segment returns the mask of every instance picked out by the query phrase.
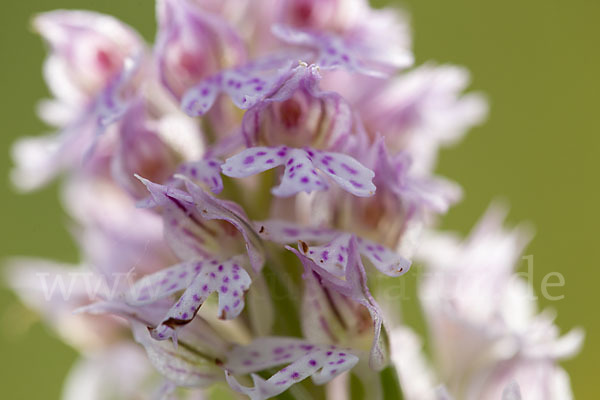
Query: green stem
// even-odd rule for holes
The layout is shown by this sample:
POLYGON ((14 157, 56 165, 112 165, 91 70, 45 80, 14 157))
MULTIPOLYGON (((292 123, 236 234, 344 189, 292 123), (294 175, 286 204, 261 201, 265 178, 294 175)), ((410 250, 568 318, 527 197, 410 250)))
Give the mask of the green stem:
POLYGON ((395 367, 392 364, 384 369, 379 373, 381 384, 383 391, 383 400, 403 400, 404 398, 403 394, 395 367))

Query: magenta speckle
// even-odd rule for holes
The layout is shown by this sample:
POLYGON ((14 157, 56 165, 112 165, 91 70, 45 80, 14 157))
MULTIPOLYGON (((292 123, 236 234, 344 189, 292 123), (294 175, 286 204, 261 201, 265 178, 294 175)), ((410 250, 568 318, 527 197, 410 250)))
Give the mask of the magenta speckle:
POLYGON ((359 172, 357 170, 351 167, 346 164, 342 163, 341 166, 348 172, 353 175, 355 175, 359 172))

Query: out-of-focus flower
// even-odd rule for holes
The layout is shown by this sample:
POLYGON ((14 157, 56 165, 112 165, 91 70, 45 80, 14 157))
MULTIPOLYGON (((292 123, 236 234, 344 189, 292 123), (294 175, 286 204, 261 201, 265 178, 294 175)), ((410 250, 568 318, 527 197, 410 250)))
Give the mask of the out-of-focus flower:
POLYGON ((42 103, 40 114, 47 122, 58 127, 59 132, 50 136, 22 139, 15 145, 13 153, 18 168, 13 174, 13 181, 23 189, 35 188, 45 183, 63 169, 78 166, 86 153, 94 149, 98 136, 106 130, 108 126, 123 115, 137 85, 134 78, 140 73, 145 55, 145 48, 142 40, 135 31, 110 16, 85 11, 56 11, 39 15, 33 24, 49 45, 51 53, 44 66, 45 79, 55 99, 42 103))
MULTIPOLYGON (((424 308, 429 330, 438 379, 455 398, 476 399, 497 399, 502 396, 515 398, 517 390, 505 388, 513 381, 517 383, 524 398, 571 399, 567 375, 556 362, 576 354, 581 346, 583 335, 578 328, 561 337, 548 312, 536 313, 535 299, 524 281, 517 276, 514 270, 530 235, 522 227, 507 231, 502 228, 504 213, 499 207, 492 207, 467 239, 462 243, 451 235, 436 234, 422 241, 417 257, 425 261, 428 270, 420 286, 419 296, 424 308)), ((396 335, 397 355, 401 378, 405 385, 415 390, 415 399, 422 398, 417 395, 418 385, 412 386, 410 368, 401 351, 415 351, 415 343, 408 333, 399 331, 396 335)))
POLYGON ((158 15, 159 29, 156 41, 156 58, 161 81, 174 97, 179 99, 185 90, 202 79, 207 77, 224 68, 237 65, 245 61, 246 55, 245 49, 242 41, 231 27, 217 15, 205 12, 188 1, 184 0, 159 0, 158 5, 158 15))

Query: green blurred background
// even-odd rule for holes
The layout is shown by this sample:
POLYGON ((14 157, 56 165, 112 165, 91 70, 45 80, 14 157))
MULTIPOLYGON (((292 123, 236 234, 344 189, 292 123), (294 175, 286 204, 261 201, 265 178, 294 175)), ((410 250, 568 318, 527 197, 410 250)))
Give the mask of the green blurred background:
MULTIPOLYGON (((598 307, 598 231, 600 126, 598 117, 600 56, 600 2, 596 0, 509 0, 501 2, 474 0, 412 0, 398 3, 412 15, 416 58, 419 63, 429 60, 466 65, 474 75, 472 88, 486 92, 491 102, 491 116, 485 125, 472 131, 464 142, 442 153, 438 172, 459 182, 465 188, 466 198, 443 220, 443 227, 467 233, 492 200, 499 197, 509 201, 511 222, 529 221, 536 227, 537 235, 526 253, 534 255, 534 285, 538 293, 544 274, 560 270, 566 281, 564 288, 554 288, 552 294, 566 296, 560 301, 541 300, 541 305, 554 308, 558 313, 558 323, 564 330, 581 324, 588 332, 582 355, 564 364, 570 374, 577 399, 597 399, 597 366, 600 361, 598 307)), ((40 74, 44 51, 41 41, 29 29, 30 17, 37 12, 58 8, 83 8, 113 14, 135 27, 149 40, 154 36, 154 2, 138 0, 29 0, 3 2, 0 17, 0 85, 2 134, 0 138, 0 180, 2 187, 1 206, 0 256, 25 255, 40 256, 71 262, 77 261, 77 252, 65 227, 66 218, 58 203, 56 185, 30 195, 19 195, 11 188, 8 178, 10 165, 9 146, 19 136, 42 132, 46 129, 34 114, 35 102, 48 94, 40 74)), ((0 381, 4 399, 58 398, 63 379, 76 355, 23 308, 12 294, 0 286, 0 381)))

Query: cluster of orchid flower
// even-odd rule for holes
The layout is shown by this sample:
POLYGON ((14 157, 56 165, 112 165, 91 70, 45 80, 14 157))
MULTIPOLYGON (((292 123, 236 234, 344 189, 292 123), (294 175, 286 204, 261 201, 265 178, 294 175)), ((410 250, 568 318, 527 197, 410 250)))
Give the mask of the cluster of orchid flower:
POLYGON ((414 69, 407 23, 396 9, 372 9, 365 0, 158 0, 158 31, 152 51, 134 30, 109 16, 83 11, 53 11, 35 17, 34 26, 50 46, 43 72, 54 99, 42 102, 39 115, 59 133, 20 140, 14 147, 14 183, 22 189, 34 189, 62 174, 64 206, 73 218, 75 236, 82 250, 82 263, 76 267, 25 258, 13 262, 11 282, 26 303, 38 310, 83 357, 67 379, 65 399, 148 398, 208 398, 216 393, 234 398, 344 399, 362 392, 366 398, 452 399, 567 399, 570 395, 568 376, 555 362, 576 352, 582 339, 579 330, 560 338, 549 314, 538 314, 523 282, 514 278, 514 269, 527 239, 522 229, 504 231, 501 212, 493 208, 466 242, 431 231, 437 216, 444 213, 462 194, 457 185, 432 174, 438 149, 459 139, 466 130, 484 118, 487 105, 479 94, 462 94, 469 77, 462 68, 429 64, 414 69), (375 275, 393 283, 409 270, 412 257, 422 260, 427 273, 418 288, 429 332, 433 365, 428 364, 417 335, 399 319, 399 302, 388 301, 371 283, 375 275))

